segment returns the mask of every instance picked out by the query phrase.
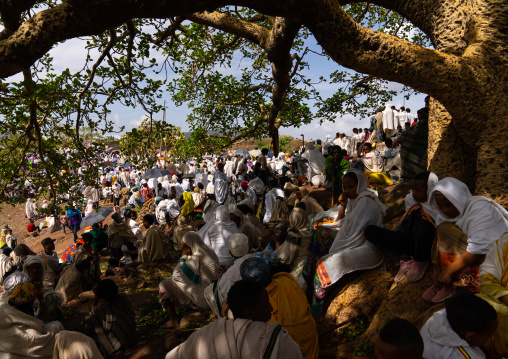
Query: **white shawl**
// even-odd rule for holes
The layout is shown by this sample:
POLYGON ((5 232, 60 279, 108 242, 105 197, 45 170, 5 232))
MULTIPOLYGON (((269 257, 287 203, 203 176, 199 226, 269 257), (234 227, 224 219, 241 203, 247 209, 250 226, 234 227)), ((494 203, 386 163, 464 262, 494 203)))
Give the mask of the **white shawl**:
MULTIPOLYGON (((273 333, 276 328, 278 329, 278 323, 255 321, 244 319, 235 319, 221 318, 195 332, 183 343, 174 349, 166 355, 166 359, 186 359, 190 358, 213 359, 261 359, 266 351, 273 333)), ((301 350, 289 335, 285 329, 281 329, 273 344, 273 351, 269 358, 286 358, 297 359, 302 358, 301 350)))
MULTIPOLYGON (((436 226, 443 222, 452 222, 464 232, 469 238, 476 232, 492 227, 499 222, 508 220, 508 213, 504 208, 494 201, 482 196, 472 196, 466 184, 455 178, 447 177, 436 183, 429 196, 429 201, 430 205, 438 215, 436 226), (440 210, 435 199, 435 194, 438 192, 445 196, 457 209, 461 213, 455 218, 449 218, 440 210)), ((493 240, 497 239, 501 233, 493 240)))
POLYGON ((204 234, 203 241, 207 245, 216 253, 219 259, 219 263, 222 265, 230 266, 234 263, 234 259, 229 252, 229 249, 227 245, 228 240, 231 235, 238 232, 238 229, 235 223, 230 220, 229 215, 229 209, 225 206, 222 205, 216 208, 216 222, 211 227, 209 231, 204 234))
POLYGON ((362 171, 355 169, 351 169, 345 172, 354 172, 358 179, 357 198, 348 200, 345 217, 332 225, 334 227, 338 227, 339 231, 330 249, 330 253, 321 259, 332 284, 339 280, 345 274, 358 270, 370 269, 380 265, 384 258, 383 254, 373 245, 364 238, 364 229, 369 225, 373 225, 381 227, 383 223, 383 218, 387 207, 379 201, 376 191, 371 190, 367 180, 362 171))
POLYGON ((22 312, 7 304, 2 304, 0 307, 0 335, 2 339, 0 342, 0 357, 9 359, 12 358, 45 358, 49 359, 53 357, 54 346, 55 342, 55 334, 64 329, 60 322, 53 322, 45 325, 42 321, 22 312))
POLYGON ((483 196, 472 196, 465 184, 457 179, 448 177, 438 182, 435 186, 430 195, 429 200, 431 208, 438 214, 436 225, 446 222, 454 223, 458 228, 468 236, 468 242, 467 251, 472 254, 481 255, 486 254, 491 248, 493 242, 508 230, 508 212, 496 202, 483 196), (454 218, 447 217, 439 208, 435 199, 437 192, 443 195, 459 210, 459 215, 454 218))

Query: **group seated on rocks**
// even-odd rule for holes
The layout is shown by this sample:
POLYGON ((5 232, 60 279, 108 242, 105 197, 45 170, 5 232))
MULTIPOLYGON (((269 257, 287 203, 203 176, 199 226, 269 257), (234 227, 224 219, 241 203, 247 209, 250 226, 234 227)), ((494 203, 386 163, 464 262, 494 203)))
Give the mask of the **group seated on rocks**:
MULTIPOLYGON (((76 350, 81 350, 83 358, 112 357, 123 354, 135 344, 136 328, 133 309, 126 295, 119 293, 117 285, 108 278, 101 280, 100 251, 109 250, 109 267, 106 275, 120 273, 114 269, 156 266, 178 251, 180 255, 171 277, 162 280, 158 289, 158 302, 167 311, 168 319, 160 328, 174 331, 180 327, 177 310, 180 305, 194 310, 212 309, 217 319, 194 333, 184 342, 171 350, 165 358, 319 358, 319 342, 316 325, 324 319, 326 299, 334 292, 330 289, 350 273, 392 267, 383 265, 385 261, 399 265, 393 280, 397 285, 421 281, 429 267, 435 272, 433 285, 421 294, 428 303, 445 303, 445 308, 434 313, 420 331, 408 320, 394 318, 386 323, 377 334, 375 347, 377 358, 465 358, 508 357, 508 212, 494 201, 480 196, 472 196, 465 184, 454 178, 439 179, 434 173, 426 171, 415 175, 410 184, 411 192, 405 197, 405 211, 395 232, 382 227, 387 208, 374 188, 391 184, 383 168, 385 160, 370 144, 359 140, 353 143, 354 158, 346 159, 338 145, 327 144, 328 157, 308 143, 305 152, 292 164, 284 155, 269 161, 267 148, 249 167, 246 158, 202 165, 182 179, 182 173, 190 164, 180 164, 178 173, 146 181, 137 176, 130 180, 122 171, 122 184, 111 184, 112 200, 118 204, 122 187, 128 188, 128 204, 122 210, 116 206, 108 228, 95 224, 69 252, 70 264, 59 264, 52 239, 42 240, 44 251, 38 256, 24 244, 18 244, 12 256, 7 249, 0 257, 4 292, 0 301, 0 313, 11 320, 0 323, 0 331, 7 339, 0 342, 0 354, 8 353, 13 358, 76 357, 76 350), (61 305, 78 299, 83 292, 91 290, 95 296, 92 308, 81 324, 80 333, 65 331, 61 323, 61 305), (338 205, 326 210, 301 182, 321 180, 333 204, 338 199, 338 205), (37 345, 20 345, 29 340, 37 345), (136 220, 141 206, 140 225, 136 220)), ((346 144, 344 137, 339 135, 337 143, 346 144)))

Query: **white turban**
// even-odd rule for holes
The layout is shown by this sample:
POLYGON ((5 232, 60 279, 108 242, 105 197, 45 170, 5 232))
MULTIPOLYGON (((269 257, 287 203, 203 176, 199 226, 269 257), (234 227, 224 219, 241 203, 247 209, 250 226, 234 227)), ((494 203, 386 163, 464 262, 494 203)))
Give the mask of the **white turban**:
POLYGON ((16 272, 6 277, 3 284, 4 291, 2 294, 2 298, 10 297, 11 294, 16 286, 30 281, 29 277, 26 273, 22 272, 16 272))
POLYGON ((248 254, 249 250, 249 245, 248 238, 245 234, 239 233, 235 233, 230 236, 230 237, 228 241, 228 246, 230 251, 233 256, 238 258, 242 257, 247 254, 248 254))
POLYGON ((24 263, 23 267, 23 271, 28 274, 28 269, 27 269, 30 265, 38 263, 39 264, 40 264, 42 270, 43 276, 44 278, 45 267, 46 269, 46 264, 44 260, 40 256, 36 255, 31 255, 33 256, 28 256, 24 263))

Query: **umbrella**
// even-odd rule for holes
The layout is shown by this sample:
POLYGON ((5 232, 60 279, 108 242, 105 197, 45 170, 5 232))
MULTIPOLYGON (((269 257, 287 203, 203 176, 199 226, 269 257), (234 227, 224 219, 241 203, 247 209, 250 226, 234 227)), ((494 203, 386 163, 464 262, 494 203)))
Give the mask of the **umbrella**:
POLYGON ((233 153, 236 155, 249 155, 249 152, 245 150, 237 150, 233 153))
POLYGON ((163 177, 167 175, 170 176, 171 174, 171 172, 165 169, 157 168, 153 168, 153 169, 146 171, 142 177, 144 179, 149 179, 154 178, 163 177))
POLYGON ((249 150, 249 154, 252 156, 258 157, 259 156, 262 154, 261 150, 257 149, 255 149, 250 151, 249 150))
POLYGON ((191 160, 190 162, 189 160, 189 164, 194 164, 197 162, 195 160, 191 160))
POLYGON ((114 211, 113 208, 112 208, 104 207, 106 208, 102 208, 97 212, 93 212, 84 218, 80 225, 81 228, 85 228, 94 224, 102 221, 107 217, 114 211))
POLYGON ((128 162, 118 165, 118 167, 130 168, 134 166, 134 164, 130 162, 128 162))

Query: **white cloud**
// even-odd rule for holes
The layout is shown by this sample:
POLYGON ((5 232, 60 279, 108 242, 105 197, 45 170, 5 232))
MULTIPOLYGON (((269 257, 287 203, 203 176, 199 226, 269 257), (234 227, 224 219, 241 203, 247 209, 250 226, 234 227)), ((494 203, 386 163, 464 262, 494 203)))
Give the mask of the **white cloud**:
POLYGON ((136 120, 136 119, 130 121, 129 125, 133 128, 135 127, 139 127, 141 125, 142 121, 146 119, 147 117, 146 115, 142 115, 139 119, 136 120))

